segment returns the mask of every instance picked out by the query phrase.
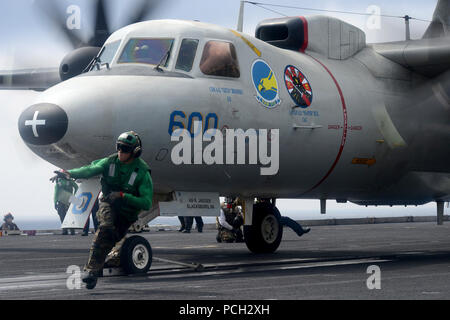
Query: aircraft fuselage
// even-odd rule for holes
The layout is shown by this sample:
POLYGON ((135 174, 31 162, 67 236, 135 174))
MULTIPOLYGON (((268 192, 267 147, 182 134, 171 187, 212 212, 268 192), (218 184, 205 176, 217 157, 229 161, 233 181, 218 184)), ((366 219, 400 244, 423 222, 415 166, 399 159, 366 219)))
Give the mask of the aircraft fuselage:
MULTIPOLYGON (((431 94, 428 101, 418 101, 413 98, 432 91, 432 84, 401 69, 403 74, 409 74, 409 80, 381 77, 365 62, 377 60, 381 69, 390 69, 390 64, 369 47, 347 60, 331 60, 313 52, 302 53, 281 49, 249 36, 244 35, 249 44, 226 28, 212 27, 206 30, 203 24, 195 22, 175 23, 173 33, 170 26, 150 28, 152 21, 128 27, 112 35, 108 42, 123 40, 122 48, 127 39, 133 37, 174 37, 172 56, 162 72, 155 70, 153 66, 138 64, 117 64, 117 58, 106 68, 89 72, 61 83, 45 91, 33 105, 57 105, 67 116, 67 130, 59 140, 39 145, 26 141, 28 146, 43 159, 64 169, 78 167, 115 152, 115 140, 120 133, 131 130, 138 132, 143 142, 143 158, 151 165, 156 194, 174 191, 215 191, 222 195, 238 195, 283 198, 313 198, 348 200, 363 204, 420 204, 439 199, 449 199, 450 169, 448 165, 448 110, 431 94), (279 164, 277 174, 261 175, 261 164, 211 164, 173 164, 172 151, 177 142, 171 141, 171 132, 182 127, 193 131, 195 121, 201 121, 204 129, 216 128, 225 134, 226 129, 279 129, 279 164), (204 75, 199 67, 204 45, 211 40, 230 42, 235 46, 240 74, 237 78, 204 75), (191 72, 184 72, 174 67, 182 38, 199 39, 198 48, 191 72), (269 71, 266 77, 256 74, 265 68, 269 71), (300 76, 291 74, 300 71, 300 76)), ((40 117, 36 109, 26 109, 19 121, 19 128, 35 138, 50 121, 40 117)))

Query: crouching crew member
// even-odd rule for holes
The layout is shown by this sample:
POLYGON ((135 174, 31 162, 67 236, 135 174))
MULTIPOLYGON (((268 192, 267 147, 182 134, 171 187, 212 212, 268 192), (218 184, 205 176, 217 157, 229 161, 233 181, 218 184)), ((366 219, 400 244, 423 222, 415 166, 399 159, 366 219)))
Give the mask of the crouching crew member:
POLYGON ((13 222, 14 218, 12 214, 10 213, 9 213, 4 216, 4 222, 1 226, 0 228, 1 230, 14 231, 18 231, 19 229, 15 223, 13 222))
POLYGON ((238 205, 238 201, 230 198, 226 198, 225 202, 221 204, 220 215, 217 222, 218 232, 216 239, 219 242, 244 242, 241 226, 243 225, 244 221, 240 207, 238 205))

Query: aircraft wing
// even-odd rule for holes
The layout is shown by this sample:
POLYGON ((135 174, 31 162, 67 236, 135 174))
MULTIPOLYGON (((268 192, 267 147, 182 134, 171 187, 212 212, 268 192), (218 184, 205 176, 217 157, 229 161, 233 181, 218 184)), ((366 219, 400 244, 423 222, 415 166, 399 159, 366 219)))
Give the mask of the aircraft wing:
POLYGON ((0 90, 29 90, 42 91, 60 82, 59 68, 47 68, 45 69, 30 69, 20 70, 0 71, 0 90))
POLYGON ((389 43, 373 44, 372 46, 375 51, 388 59, 397 63, 417 73, 427 77, 434 77, 450 69, 450 37, 441 37, 437 38, 427 38, 423 39, 389 43))

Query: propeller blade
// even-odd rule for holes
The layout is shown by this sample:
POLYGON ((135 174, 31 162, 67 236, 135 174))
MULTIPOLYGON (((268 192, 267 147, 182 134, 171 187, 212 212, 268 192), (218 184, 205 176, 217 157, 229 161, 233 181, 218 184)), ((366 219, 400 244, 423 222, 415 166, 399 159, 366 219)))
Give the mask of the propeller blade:
POLYGON ((67 17, 65 13, 66 12, 62 13, 61 7, 57 5, 57 1, 45 0, 36 0, 33 4, 39 10, 53 23, 58 27, 58 30, 62 32, 69 41, 73 48, 78 48, 85 45, 84 41, 72 30, 67 27, 67 17))
MULTIPOLYGON (((111 30, 108 23, 105 10, 107 2, 106 0, 97 0, 96 6, 97 12, 96 11, 95 30, 94 35, 88 42, 90 46, 102 47, 104 43, 110 35, 115 30, 111 30)), ((132 12, 125 25, 127 25, 138 22, 143 21, 143 19, 159 5, 161 1, 157 0, 142 0, 139 5, 134 6, 132 12)))
POLYGON ((110 34, 107 22, 105 10, 105 6, 106 0, 97 0, 97 7, 95 24, 95 28, 94 35, 89 41, 89 45, 97 47, 102 47, 105 41, 106 41, 110 34))
POLYGON ((146 16, 152 11, 154 10, 158 3, 158 1, 150 0, 143 0, 140 5, 136 6, 132 14, 128 20, 130 24, 139 22, 143 21, 146 16))

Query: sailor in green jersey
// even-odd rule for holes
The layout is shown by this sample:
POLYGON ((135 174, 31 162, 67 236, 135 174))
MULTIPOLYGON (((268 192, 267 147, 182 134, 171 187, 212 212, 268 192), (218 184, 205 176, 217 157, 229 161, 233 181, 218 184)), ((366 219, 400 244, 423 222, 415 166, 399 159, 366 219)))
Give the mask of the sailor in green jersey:
POLYGON ((82 279, 88 289, 93 289, 97 282, 97 278, 102 270, 107 256, 116 243, 124 238, 129 227, 136 221, 141 210, 148 210, 152 207, 153 187, 149 166, 140 157, 142 150, 142 145, 139 137, 135 132, 131 131, 122 134, 118 137, 116 147, 118 153, 105 158, 94 161, 89 165, 60 173, 68 177, 78 179, 86 179, 94 176, 101 175, 102 192, 99 198, 99 209, 97 216, 99 223, 99 228, 95 234, 88 261, 85 269, 86 271, 82 279))
MULTIPOLYGON (((63 223, 65 216, 70 205, 70 197, 77 192, 78 186, 73 179, 69 179, 69 180, 61 178, 57 178, 56 180, 54 192, 54 206, 57 211, 62 224, 63 223)), ((68 229, 64 227, 62 235, 68 235, 68 229)), ((75 230, 71 228, 69 232, 73 235, 75 234, 75 230)))

